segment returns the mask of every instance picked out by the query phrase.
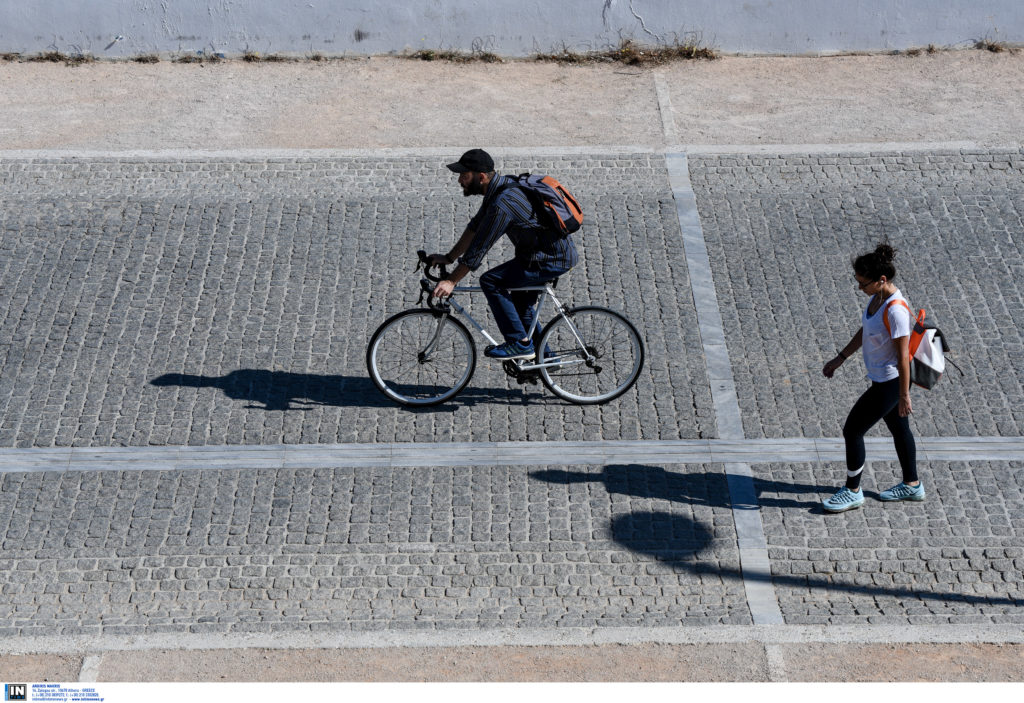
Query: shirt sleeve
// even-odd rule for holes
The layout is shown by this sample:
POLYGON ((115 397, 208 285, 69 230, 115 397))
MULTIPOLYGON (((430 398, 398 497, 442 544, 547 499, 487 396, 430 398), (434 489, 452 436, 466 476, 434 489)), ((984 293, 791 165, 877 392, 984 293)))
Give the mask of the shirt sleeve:
POLYGON ((500 236, 502 236, 511 224, 511 217, 498 208, 491 206, 483 214, 473 218, 470 224, 471 229, 476 222, 474 239, 459 261, 470 269, 475 271, 480 265, 484 257, 500 236))
POLYGON ((890 305, 887 312, 890 330, 892 340, 911 335, 911 325, 910 312, 908 307, 899 303, 890 305))

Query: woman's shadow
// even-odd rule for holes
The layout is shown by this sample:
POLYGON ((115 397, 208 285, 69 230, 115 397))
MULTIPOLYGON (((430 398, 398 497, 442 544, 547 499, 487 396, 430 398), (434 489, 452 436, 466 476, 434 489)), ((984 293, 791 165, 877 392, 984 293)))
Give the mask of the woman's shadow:
MULTIPOLYGON (((674 472, 655 465, 630 464, 626 465, 607 465, 600 474, 566 470, 543 470, 531 472, 531 477, 555 484, 590 483, 602 483, 609 493, 674 502, 728 508, 733 507, 726 475, 720 472, 674 472)), ((820 509, 820 500, 816 497, 822 492, 830 489, 826 486, 783 482, 759 479, 755 482, 759 493, 758 504, 766 507, 820 509), (780 497, 790 493, 793 497, 780 497)))

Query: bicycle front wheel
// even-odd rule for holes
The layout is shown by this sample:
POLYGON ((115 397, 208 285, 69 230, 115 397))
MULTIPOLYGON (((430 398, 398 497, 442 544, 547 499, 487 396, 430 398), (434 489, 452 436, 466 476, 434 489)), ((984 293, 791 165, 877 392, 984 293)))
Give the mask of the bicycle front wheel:
POLYGON ((385 321, 374 333, 367 348, 366 359, 369 375, 380 391, 393 400, 406 406, 427 406, 441 403, 453 397, 467 385, 475 369, 476 349, 469 332, 461 322, 439 312, 423 309, 412 309, 397 314, 385 321))
POLYGON ((614 399, 626 392, 636 381, 644 363, 644 348, 638 332, 632 324, 617 312, 596 306, 573 308, 551 321, 542 334, 539 351, 543 350, 542 363, 559 365, 543 366, 540 371, 542 381, 555 395, 576 404, 600 404, 614 399))

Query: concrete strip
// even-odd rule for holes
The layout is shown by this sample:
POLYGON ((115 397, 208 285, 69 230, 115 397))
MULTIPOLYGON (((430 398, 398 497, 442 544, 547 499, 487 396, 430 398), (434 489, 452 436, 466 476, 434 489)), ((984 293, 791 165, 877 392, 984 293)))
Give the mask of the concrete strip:
POLYGON ((275 649, 425 647, 495 646, 567 646, 613 644, 625 645, 648 643, 671 644, 704 644, 753 642, 781 644, 821 643, 836 644, 951 643, 1024 644, 1024 630, 1017 625, 950 625, 933 626, 881 625, 824 626, 775 625, 647 628, 637 627, 423 631, 397 630, 351 633, 275 633, 271 636, 264 634, 197 634, 107 635, 95 637, 65 636, 6 638, 0 639, 0 655, 101 653, 115 651, 145 651, 158 649, 205 650, 256 648, 275 649))
POLYGON ((99 673, 103 658, 103 654, 94 654, 84 657, 81 670, 78 678, 78 682, 83 683, 90 683, 98 681, 99 673))
MULTIPOLYGON (((724 463, 737 467, 747 465, 738 475, 748 476, 750 466, 763 463, 844 461, 845 452, 843 440, 834 438, 784 438, 780 439, 605 441, 583 442, 535 442, 418 444, 406 443, 312 445, 126 447, 106 450, 78 448, 0 448, 0 473, 26 473, 80 471, 188 471, 362 467, 411 468, 421 466, 498 466, 550 464, 555 456, 559 465, 601 465, 623 463, 724 463)), ((997 437, 917 437, 919 456, 928 461, 1024 461, 1024 439, 997 437)), ((897 455, 889 438, 867 438, 868 453, 876 460, 893 461, 897 455)))
POLYGON ((767 644, 744 642, 723 644, 531 646, 359 649, 323 649, 275 650, 266 648, 177 651, 113 652, 106 654, 98 681, 309 682, 343 681, 380 682, 469 682, 615 682, 798 681, 821 682, 908 681, 1019 682, 1024 676, 1024 645, 986 644, 767 644))
POLYGON ((784 682, 788 681, 786 672, 784 651, 780 645, 772 643, 765 645, 765 651, 768 679, 771 682, 784 682))
POLYGON ((672 145, 678 144, 680 140, 673 115, 669 92, 663 72, 654 72, 654 80, 665 140, 667 144, 672 145))
MULTIPOLYGON (((727 155, 731 154, 764 155, 810 154, 815 155, 901 153, 945 151, 1021 151, 1022 144, 1009 144, 1001 146, 983 145, 968 141, 943 142, 896 142, 821 144, 713 144, 677 144, 667 147, 638 144, 614 144, 579 146, 547 145, 523 147, 489 145, 481 147, 496 156, 588 156, 610 154, 646 154, 727 155)), ((369 149, 254 149, 220 150, 185 149, 151 150, 137 149, 120 151, 77 149, 55 150, 0 150, 0 160, 59 159, 131 159, 165 161, 201 159, 261 160, 274 159, 393 158, 445 158, 480 145, 448 147, 385 147, 369 149)))
POLYGON ((757 682, 767 680, 764 646, 754 643, 668 645, 655 644, 539 647, 529 646, 426 648, 271 650, 264 649, 187 651, 113 652, 105 657, 102 681, 232 681, 303 682, 307 681, 384 682, 627 682, 726 681, 757 682))
MULTIPOLYGON (((706 362, 719 437, 728 440, 743 440, 744 434, 739 405, 724 335, 724 329, 715 290, 710 260, 700 223, 695 194, 690 181, 686 154, 668 152, 665 158, 683 238, 683 244, 706 362)), ((739 550, 741 568, 748 607, 755 625, 780 624, 783 618, 771 579, 770 562, 751 469, 747 463, 725 463, 739 550)))

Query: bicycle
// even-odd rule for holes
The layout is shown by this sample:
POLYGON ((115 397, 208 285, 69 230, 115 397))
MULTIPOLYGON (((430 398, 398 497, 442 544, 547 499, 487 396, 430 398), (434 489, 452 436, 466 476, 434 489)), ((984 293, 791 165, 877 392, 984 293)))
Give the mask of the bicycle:
MULTIPOLYGON (((448 277, 447 266, 432 264, 422 249, 414 272, 424 271, 419 302, 423 306, 402 311, 385 320, 371 336, 365 357, 369 374, 378 389, 389 398, 405 406, 431 406, 450 400, 467 386, 476 368, 477 352, 473 339, 465 324, 453 315, 462 315, 491 344, 499 344, 454 298, 455 293, 482 293, 480 286, 457 286, 448 299, 436 300, 432 294, 435 283, 448 277), (431 274, 433 267, 440 268, 440 276, 431 274)), ((534 336, 544 304, 549 297, 558 313, 543 329, 534 360, 504 360, 503 371, 521 384, 535 383, 538 377, 553 394, 575 404, 603 404, 620 396, 634 385, 644 364, 644 345, 635 327, 620 313, 598 306, 583 306, 566 309, 553 293, 557 280, 542 285, 510 289, 539 291, 534 319, 528 334, 534 336)))

